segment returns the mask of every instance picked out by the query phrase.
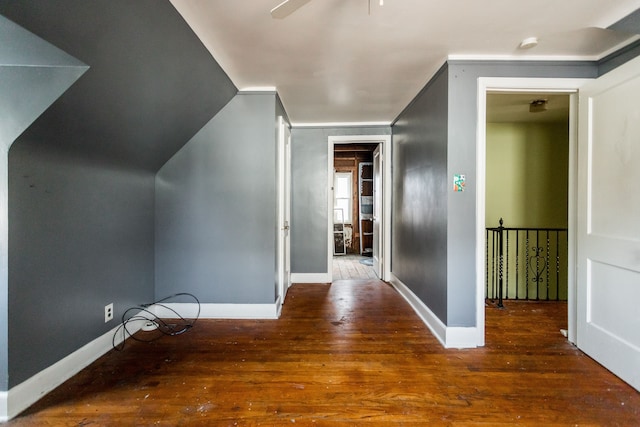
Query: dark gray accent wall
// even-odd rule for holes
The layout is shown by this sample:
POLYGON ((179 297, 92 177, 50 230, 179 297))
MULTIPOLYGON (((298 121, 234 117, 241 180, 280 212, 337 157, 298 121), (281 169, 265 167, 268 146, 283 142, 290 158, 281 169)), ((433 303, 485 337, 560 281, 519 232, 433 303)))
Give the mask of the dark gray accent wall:
POLYGON ((389 135, 391 130, 387 125, 382 127, 292 128, 292 167, 291 178, 292 182, 291 219, 291 265, 292 273, 327 273, 328 228, 328 187, 328 136, 358 135, 389 135))
POLYGON ((116 322, 104 323, 104 305, 114 302, 116 319, 130 306, 150 301, 154 297, 155 253, 154 231, 155 171, 170 158, 237 93, 237 89, 168 1, 142 0, 132 2, 124 0, 62 0, 49 2, 0 0, 0 13, 88 65, 90 69, 15 141, 9 154, 9 184, 8 387, 13 387, 114 327, 116 322))
POLYGON ((447 192, 448 188, 447 171, 448 76, 446 63, 428 84, 398 118, 393 127, 393 180, 392 237, 392 273, 406 285, 445 323, 447 318, 447 192))
POLYGON ((198 134, 161 168, 156 177, 156 296, 163 297, 178 291, 194 293, 203 303, 273 303, 275 299, 275 268, 277 225, 276 220, 276 137, 275 126, 277 101, 275 94, 239 94, 209 122, 198 134))
POLYGON ((0 180, 0 371, 0 391, 8 390, 9 337, 8 240, 8 211, 6 207, 8 202, 8 149, 16 138, 57 98, 87 70, 87 66, 0 15, 0 94, 0 180))
POLYGON ((60 154, 40 142, 47 136, 30 134, 31 140, 22 140, 11 149, 9 160, 9 351, 10 387, 16 385, 114 327, 118 322, 104 323, 104 306, 113 302, 117 319, 125 309, 153 299, 153 219, 154 211, 153 175, 141 170, 121 168, 60 154))

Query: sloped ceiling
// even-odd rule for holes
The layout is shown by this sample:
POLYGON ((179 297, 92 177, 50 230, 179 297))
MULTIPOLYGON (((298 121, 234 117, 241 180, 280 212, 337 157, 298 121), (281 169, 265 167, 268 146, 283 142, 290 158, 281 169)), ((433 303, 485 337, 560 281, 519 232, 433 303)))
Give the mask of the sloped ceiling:
POLYGON ((28 126, 88 69, 86 65, 25 30, 14 23, 0 16, 0 47, 0 118, 0 146, 9 147, 13 142, 28 126))
POLYGON ((24 132, 15 143, 43 144, 70 155, 121 166, 156 171, 176 152, 237 93, 237 89, 169 2, 150 0, 94 0, 18 1, 0 0, 0 14, 88 65, 90 69, 24 132))
POLYGON ((640 7, 638 0, 541 0, 534 2, 506 0, 471 1, 467 0, 385 0, 381 7, 378 0, 312 0, 284 19, 273 19, 269 11, 283 0, 230 1, 226 0, 171 0, 230 77, 237 87, 276 87, 293 123, 392 122, 448 58, 551 59, 577 59, 596 60, 614 49, 635 39, 635 34, 627 32, 629 26, 620 26, 617 31, 605 29, 640 7), (517 48, 523 38, 537 36, 540 43, 532 49, 522 50, 517 48))

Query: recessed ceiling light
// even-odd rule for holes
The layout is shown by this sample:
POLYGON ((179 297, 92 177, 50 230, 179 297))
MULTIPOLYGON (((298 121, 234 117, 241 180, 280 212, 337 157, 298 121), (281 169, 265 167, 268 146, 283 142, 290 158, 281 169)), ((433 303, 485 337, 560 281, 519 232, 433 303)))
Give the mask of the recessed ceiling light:
POLYGON ((519 46, 520 49, 529 49, 534 47, 538 45, 538 41, 537 37, 530 37, 523 40, 522 40, 519 46))

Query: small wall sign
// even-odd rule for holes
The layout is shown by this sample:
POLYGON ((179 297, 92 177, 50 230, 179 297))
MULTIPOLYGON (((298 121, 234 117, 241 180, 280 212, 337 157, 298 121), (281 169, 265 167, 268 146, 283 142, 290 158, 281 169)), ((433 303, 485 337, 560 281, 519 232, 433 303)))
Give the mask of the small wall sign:
POLYGON ((453 188, 454 192, 463 192, 465 189, 465 175, 463 174, 455 174, 453 178, 453 188))

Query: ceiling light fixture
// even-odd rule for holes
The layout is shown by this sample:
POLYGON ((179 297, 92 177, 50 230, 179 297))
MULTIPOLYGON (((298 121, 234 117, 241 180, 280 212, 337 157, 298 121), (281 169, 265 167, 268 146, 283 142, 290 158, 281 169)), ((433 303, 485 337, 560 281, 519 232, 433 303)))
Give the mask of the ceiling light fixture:
POLYGON ((537 37, 530 37, 523 40, 522 40, 519 46, 520 49, 529 49, 534 47, 538 45, 538 41, 537 37))
POLYGON ((537 99, 530 102, 529 107, 529 112, 532 113, 542 112, 547 111, 547 106, 548 100, 546 99, 537 99))

